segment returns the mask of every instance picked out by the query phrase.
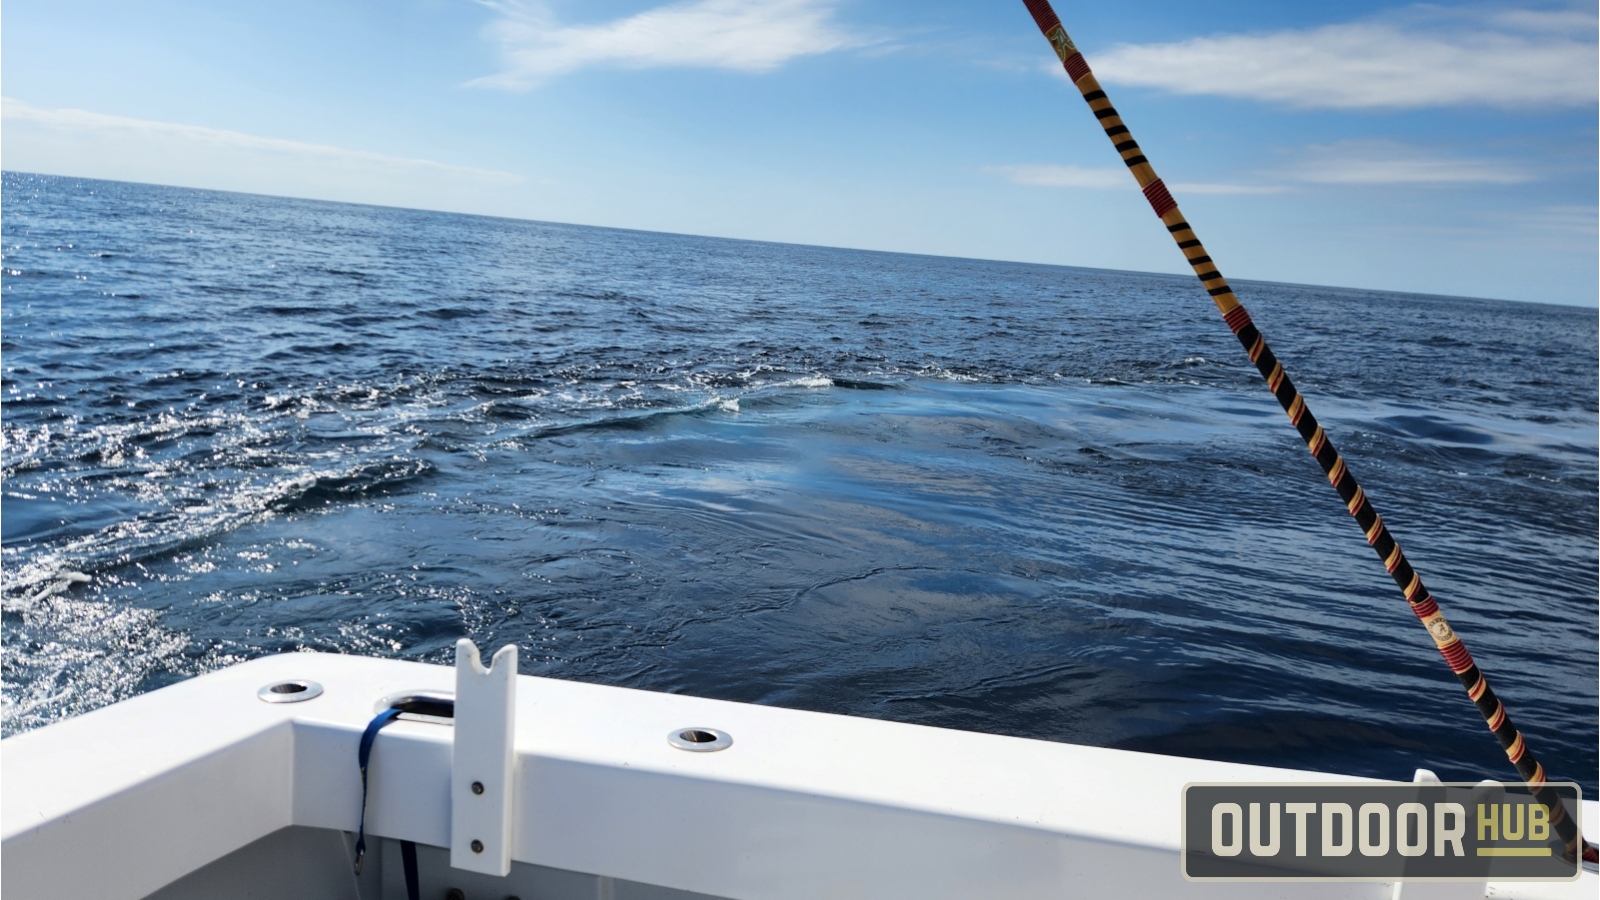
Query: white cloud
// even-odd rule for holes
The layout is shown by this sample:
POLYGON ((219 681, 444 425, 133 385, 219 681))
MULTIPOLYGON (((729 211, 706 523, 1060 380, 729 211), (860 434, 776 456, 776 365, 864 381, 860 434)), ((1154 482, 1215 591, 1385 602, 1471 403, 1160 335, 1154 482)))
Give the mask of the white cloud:
POLYGON ((1424 185, 1517 184, 1537 180, 1537 175, 1522 166, 1498 160, 1441 156, 1395 142, 1373 141, 1349 141, 1328 145, 1314 145, 1306 148, 1301 158, 1282 172, 1285 177, 1302 182, 1327 185, 1424 185))
POLYGON ((74 109, 41 109, 11 98, 0 99, 0 116, 3 120, 5 167, 11 170, 359 202, 458 210, 471 201, 496 196, 526 180, 512 173, 254 135, 225 129, 147 120, 74 109))
POLYGON ((869 43, 833 22, 833 0, 694 0, 656 7, 625 18, 591 25, 562 25, 541 3, 516 0, 482 0, 499 15, 487 30, 503 57, 504 71, 472 81, 471 85, 525 91, 552 77, 592 65, 635 69, 669 67, 719 68, 746 72, 769 72, 796 58, 869 43))
POLYGON ((73 109, 46 110, 6 97, 0 104, 0 116, 10 125, 27 123, 69 132, 120 132, 122 137, 155 137, 179 140, 186 143, 210 145, 220 149, 243 150, 395 170, 417 170, 511 183, 523 181, 521 177, 510 173, 446 164, 424 159, 399 157, 376 153, 258 136, 228 130, 132 118, 73 109))
MULTIPOLYGON (((1180 203, 1185 195, 1267 195, 1302 190, 1309 186, 1358 186, 1362 185, 1430 187, 1519 184, 1539 180, 1539 174, 1521 165, 1497 159, 1442 155, 1422 148, 1387 140, 1353 140, 1301 148, 1287 164, 1256 171, 1244 182, 1170 182, 1168 186, 1180 203)), ((1136 190, 1136 181, 1124 168, 1065 165, 1008 165, 987 167, 984 171, 996 174, 1016 184, 1056 188, 1136 190)))
POLYGON ((1592 10, 1547 11, 1519 10, 1497 12, 1418 6, 1381 18, 1305 29, 1205 37, 1163 44, 1120 45, 1089 60, 1103 81, 1158 88, 1181 94, 1223 96, 1277 102, 1299 107, 1403 109, 1442 106, 1485 105, 1509 108, 1586 106, 1597 101, 1596 17, 1592 10))
MULTIPOLYGON (((985 171, 997 174, 1016 184, 1058 188, 1115 189, 1137 190, 1137 182, 1125 167, 1085 167, 1073 165, 1011 165, 986 167, 985 171)), ((1175 192, 1194 194, 1265 194, 1278 193, 1288 189, 1282 185, 1264 184, 1198 183, 1175 183, 1168 186, 1175 192)))
POLYGON ((1013 183, 1034 186, 1103 189, 1111 189, 1137 186, 1125 168, 1101 167, 1084 167, 1073 165, 1012 165, 989 167, 986 171, 997 173, 1013 183))
POLYGON ((1588 236, 1600 231, 1600 210, 1593 206, 1571 205, 1557 205, 1532 208, 1511 217, 1514 222, 1527 228, 1541 231, 1568 232, 1588 236))

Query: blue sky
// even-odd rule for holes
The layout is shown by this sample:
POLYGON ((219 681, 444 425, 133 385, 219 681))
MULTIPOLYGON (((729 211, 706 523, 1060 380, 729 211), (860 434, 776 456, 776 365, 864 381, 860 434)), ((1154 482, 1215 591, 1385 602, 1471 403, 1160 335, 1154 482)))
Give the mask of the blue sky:
MULTIPOLYGON (((196 3, 179 0, 11 0, 0 40, 0 165, 12 169, 743 238, 1167 272, 1185 271, 1182 262, 1019 2, 879 2, 875 0, 730 0, 545 2, 444 0, 196 3)), ((1057 3, 1057 11, 1224 272, 1234 277, 1589 305, 1597 298, 1596 18, 1594 4, 1315 4, 1233 0, 1126 0, 1113 4, 1057 3)))

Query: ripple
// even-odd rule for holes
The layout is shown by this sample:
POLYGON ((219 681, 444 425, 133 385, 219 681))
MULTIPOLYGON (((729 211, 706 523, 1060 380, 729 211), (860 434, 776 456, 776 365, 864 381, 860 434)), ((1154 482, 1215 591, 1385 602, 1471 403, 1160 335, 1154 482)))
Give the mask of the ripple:
MULTIPOLYGON (((0 612, 5 734, 13 734, 239 660, 305 648, 446 662, 455 638, 520 643, 526 672, 1008 734, 1386 777, 1424 766, 1461 781, 1509 773, 1460 692, 1272 397, 1191 282, 1163 276, 728 241, 4 173, 4 353, 0 612)), ((1281 285, 1251 285, 1251 305, 1322 422, 1491 676, 1547 767, 1594 790, 1597 554, 1597 323, 1591 311, 1281 285), (1400 370, 1415 348, 1450 351, 1400 370)))

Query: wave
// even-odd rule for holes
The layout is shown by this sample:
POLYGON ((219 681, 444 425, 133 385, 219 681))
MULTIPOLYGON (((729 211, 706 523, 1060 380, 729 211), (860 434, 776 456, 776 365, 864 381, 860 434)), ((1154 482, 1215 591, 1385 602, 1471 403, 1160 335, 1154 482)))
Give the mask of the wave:
POLYGON ((194 496, 168 497, 163 505, 80 537, 43 547, 23 543, 3 548, 6 566, 3 594, 4 609, 9 612, 25 611, 33 604, 89 581, 94 575, 151 560, 232 531, 275 513, 303 511, 322 505, 379 495, 423 478, 434 469, 429 462, 398 456, 327 469, 307 469, 263 481, 247 478, 202 499, 194 496))

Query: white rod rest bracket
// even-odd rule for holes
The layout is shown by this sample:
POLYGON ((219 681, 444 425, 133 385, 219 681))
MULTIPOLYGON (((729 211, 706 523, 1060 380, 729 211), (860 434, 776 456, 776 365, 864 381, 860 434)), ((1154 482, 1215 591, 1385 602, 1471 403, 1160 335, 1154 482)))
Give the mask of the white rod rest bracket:
POLYGON ((500 877, 510 873, 514 792, 513 748, 517 654, 516 645, 507 645, 494 654, 489 669, 482 665, 478 648, 471 640, 463 638, 456 644, 456 683, 454 713, 454 742, 451 778, 451 867, 500 877))

